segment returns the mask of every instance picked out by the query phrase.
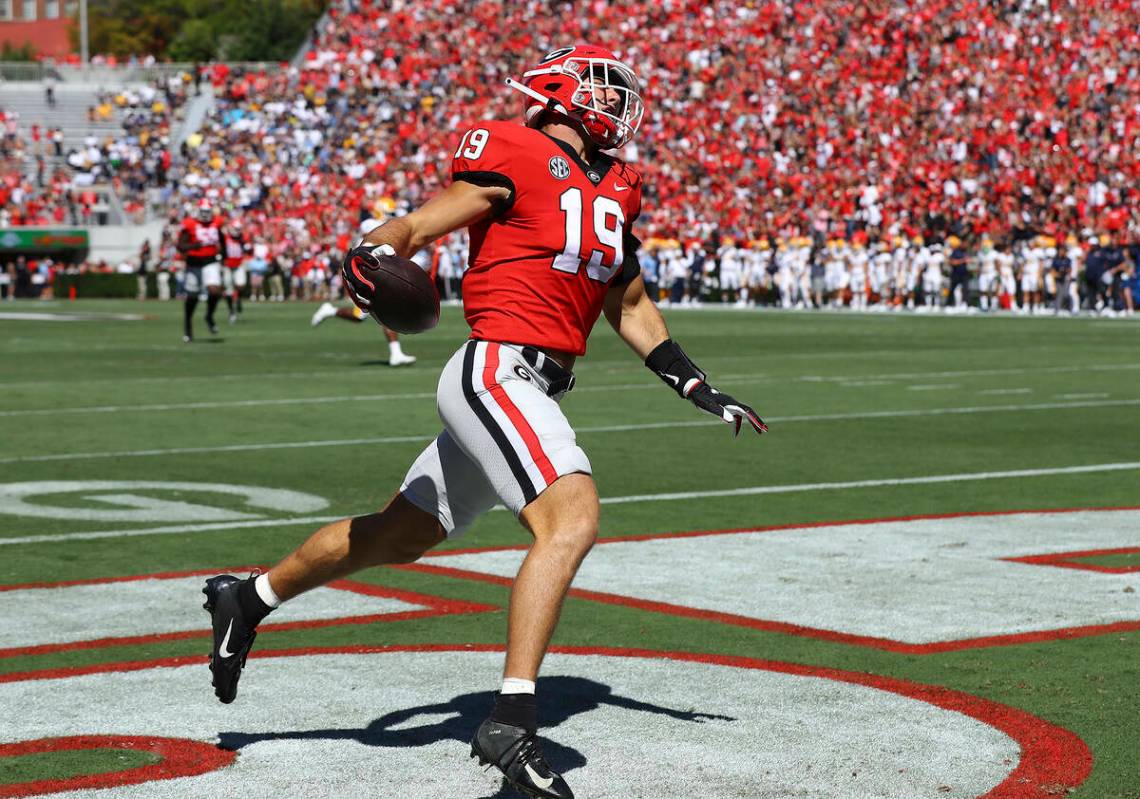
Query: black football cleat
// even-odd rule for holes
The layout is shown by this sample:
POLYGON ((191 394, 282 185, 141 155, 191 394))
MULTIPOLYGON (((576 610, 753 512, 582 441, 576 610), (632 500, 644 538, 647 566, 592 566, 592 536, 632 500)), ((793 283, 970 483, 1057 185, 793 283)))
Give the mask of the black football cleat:
POLYGON ((545 759, 536 736, 522 728, 503 724, 489 718, 480 725, 472 741, 470 757, 478 759, 480 765, 493 765, 503 772, 508 783, 517 790, 535 799, 573 799, 573 793, 560 775, 553 771, 545 759))
POLYGON ((256 623, 246 617, 238 600, 238 588, 244 581, 231 575, 220 575, 208 579, 202 591, 207 597, 203 607, 212 615, 213 641, 210 658, 210 667, 215 694, 222 703, 232 703, 236 696, 238 682, 247 657, 256 637, 256 623))
POLYGON ((219 333, 219 329, 213 319, 207 319, 206 322, 209 332, 216 337, 219 333))

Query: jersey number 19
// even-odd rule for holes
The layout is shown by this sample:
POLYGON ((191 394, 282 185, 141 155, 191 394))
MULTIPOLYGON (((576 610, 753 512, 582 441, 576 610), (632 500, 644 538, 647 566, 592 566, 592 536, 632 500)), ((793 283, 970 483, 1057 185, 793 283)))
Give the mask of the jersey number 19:
MULTIPOLYGON (((621 205, 611 198, 597 195, 592 204, 592 218, 595 237, 598 243, 613 250, 613 259, 606 258, 607 254, 598 249, 592 249, 586 267, 588 277, 603 283, 607 283, 623 262, 623 242, 622 229, 625 220, 621 205)), ((552 264, 554 269, 572 274, 578 273, 582 259, 583 200, 581 189, 569 186, 559 197, 559 205, 565 216, 565 243, 563 249, 555 257, 552 264)))

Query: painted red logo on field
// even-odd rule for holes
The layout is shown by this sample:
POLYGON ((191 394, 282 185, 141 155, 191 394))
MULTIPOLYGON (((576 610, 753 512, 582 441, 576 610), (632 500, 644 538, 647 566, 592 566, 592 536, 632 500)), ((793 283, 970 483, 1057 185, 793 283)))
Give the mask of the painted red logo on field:
POLYGON ((118 771, 81 775, 64 779, 32 781, 0 785, 0 797, 19 797, 84 789, 95 789, 133 785, 152 781, 199 775, 225 767, 234 761, 237 752, 223 750, 214 745, 195 740, 147 736, 92 735, 50 738, 4 744, 0 744, 0 759, 28 755, 67 751, 116 749, 138 751, 156 755, 162 759, 157 763, 118 771))

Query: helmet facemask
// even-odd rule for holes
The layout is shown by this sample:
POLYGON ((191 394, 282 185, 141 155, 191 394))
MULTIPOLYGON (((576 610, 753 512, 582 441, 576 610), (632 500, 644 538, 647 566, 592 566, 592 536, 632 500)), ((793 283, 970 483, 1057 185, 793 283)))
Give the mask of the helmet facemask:
POLYGON ((559 83, 567 81, 564 89, 555 93, 555 99, 564 105, 572 118, 580 123, 591 140, 602 148, 620 148, 630 141, 640 125, 644 109, 639 82, 631 69, 617 60, 597 57, 571 56, 560 63, 526 72, 523 77, 528 86, 542 89, 542 76, 549 76, 559 83))

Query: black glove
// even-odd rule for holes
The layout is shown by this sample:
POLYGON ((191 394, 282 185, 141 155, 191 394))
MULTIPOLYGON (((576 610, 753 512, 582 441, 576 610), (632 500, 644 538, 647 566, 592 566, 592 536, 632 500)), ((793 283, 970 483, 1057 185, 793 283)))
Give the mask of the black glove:
POLYGON ((376 246, 363 244, 351 249, 346 255, 341 267, 341 273, 346 292, 355 305, 366 313, 370 311, 371 301, 375 291, 375 285, 367 276, 366 271, 380 266, 375 253, 390 256, 395 255, 395 250, 388 243, 376 246))
POLYGON ((656 347, 645 360, 645 364, 682 397, 689 400, 700 409, 734 425, 734 436, 739 434, 743 421, 748 421, 758 435, 768 431, 768 427, 752 408, 726 394, 721 393, 706 383, 706 374, 690 360, 676 343, 669 339, 656 347))

